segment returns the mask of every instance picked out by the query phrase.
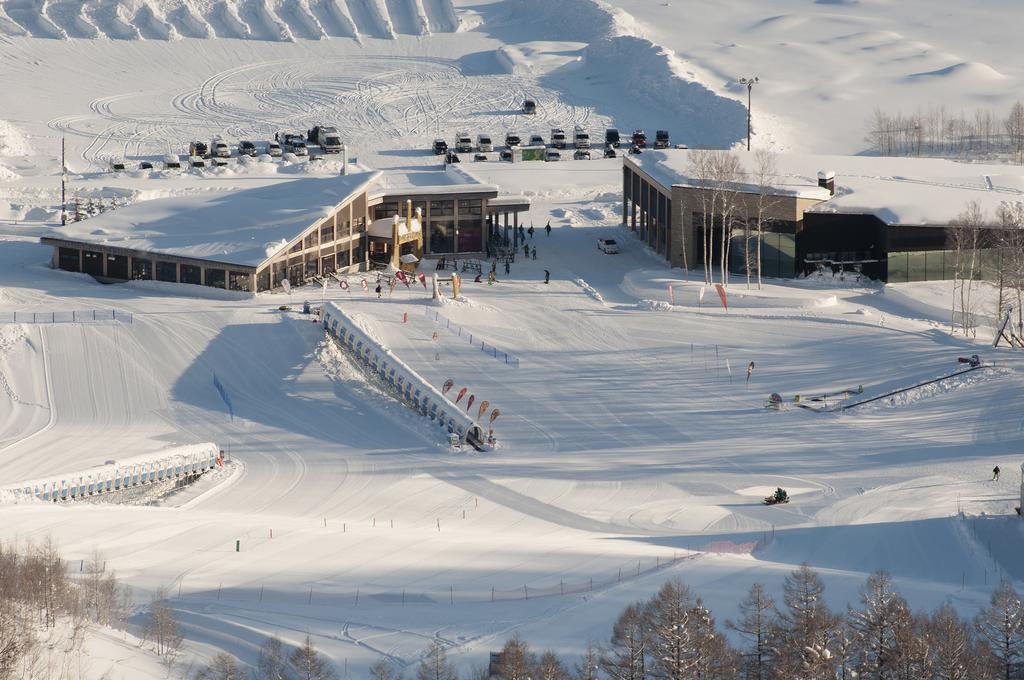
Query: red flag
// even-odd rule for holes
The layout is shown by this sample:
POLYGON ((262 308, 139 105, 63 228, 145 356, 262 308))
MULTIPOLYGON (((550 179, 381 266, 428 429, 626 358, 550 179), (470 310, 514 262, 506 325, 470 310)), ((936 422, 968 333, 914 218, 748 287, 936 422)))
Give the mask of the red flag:
POLYGON ((489 405, 489 400, 484 400, 480 405, 478 411, 478 420, 482 418, 484 412, 486 412, 489 405))
POLYGON ((716 283, 715 287, 718 293, 724 308, 728 310, 727 300, 726 293, 724 286, 720 283, 716 283))
POLYGON ((468 388, 467 387, 463 387, 458 394, 458 395, 456 399, 456 404, 464 397, 468 390, 468 388))
POLYGON ((398 270, 395 274, 395 278, 399 281, 406 285, 407 289, 409 286, 409 281, 404 271, 398 270))
POLYGON ((447 379, 443 385, 442 393, 445 394, 453 387, 454 383, 453 379, 447 379))
POLYGON ((469 399, 468 399, 466 408, 468 413, 471 407, 475 400, 475 395, 470 395, 469 399))
POLYGON ((427 288, 426 278, 424 274, 422 272, 418 274, 418 279, 425 289, 427 288))
POLYGON ((489 423, 493 423, 500 414, 501 413, 499 409, 495 408, 491 413, 489 423))

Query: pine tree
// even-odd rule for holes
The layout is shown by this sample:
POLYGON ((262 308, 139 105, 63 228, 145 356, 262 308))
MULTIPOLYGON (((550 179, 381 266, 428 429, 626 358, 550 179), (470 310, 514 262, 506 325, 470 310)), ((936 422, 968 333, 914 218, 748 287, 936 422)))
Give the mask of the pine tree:
POLYGON ((564 666, 553 650, 546 650, 541 656, 538 662, 534 680, 568 680, 568 674, 564 666))
POLYGON ((244 675, 240 667, 234 657, 226 653, 220 652, 214 658, 210 665, 203 669, 195 676, 197 680, 242 680, 244 675))
POLYGON ((691 616, 692 628, 692 643, 694 662, 694 673, 690 677, 701 680, 734 680, 738 669, 735 652, 728 644, 725 638, 717 631, 713 616, 698 597, 691 616))
POLYGON ((600 658, 599 653, 593 644, 588 644, 583 656, 579 662, 575 665, 575 671, 574 680, 598 680, 600 668, 600 658))
POLYGON ((289 664, 293 674, 301 680, 337 680, 337 675, 329 661, 315 649, 309 634, 307 634, 302 646, 295 649, 289 657, 289 664))
POLYGON ((976 617, 975 625, 982 638, 989 646, 991 656, 1002 680, 1013 680, 1021 676, 1022 657, 1024 652, 1024 608, 1018 595, 1009 581, 1003 581, 991 596, 990 607, 981 610, 976 617))
POLYGON ((862 609, 849 609, 847 619, 851 631, 857 670, 862 677, 880 680, 893 677, 900 653, 897 647, 896 632, 897 617, 906 610, 906 603, 896 591, 889 575, 880 570, 870 575, 860 594, 862 609))
POLYGON ((755 583, 751 587, 745 599, 739 603, 740 618, 736 621, 727 621, 725 626, 735 631, 748 641, 748 646, 742 653, 742 665, 743 677, 749 680, 768 680, 772 665, 770 633, 771 629, 772 615, 775 605, 773 598, 765 590, 763 584, 755 583))
POLYGON ((288 669, 287 657, 281 640, 276 635, 266 639, 260 649, 255 676, 256 680, 286 680, 288 669))
POLYGON ((689 680, 697 666, 697 660, 694 636, 695 603, 689 588, 679 580, 671 580, 665 583, 649 604, 653 665, 659 677, 669 680, 689 680))
POLYGON ((438 642, 434 640, 423 656, 417 669, 416 680, 457 680, 458 675, 454 667, 447 659, 445 648, 438 642))
POLYGON ((635 603, 626 607, 614 625, 609 649, 602 658, 602 667, 612 680, 647 680, 647 659, 650 641, 649 621, 644 603, 635 603))
POLYGON ((371 680, 402 680, 402 672, 396 668, 393 662, 385 658, 380 658, 372 665, 369 670, 371 680))
POLYGON ((839 618, 830 611, 824 600, 825 587, 819 576, 806 563, 786 576, 783 587, 783 598, 785 609, 778 611, 772 636, 775 640, 775 654, 777 659, 773 677, 786 679, 819 680, 831 680, 835 674, 834 650, 839 636, 839 618))
POLYGON ((507 641, 500 653, 500 659, 496 669, 496 675, 502 680, 530 680, 533 669, 535 665, 533 655, 530 651, 528 644, 516 634, 507 641))

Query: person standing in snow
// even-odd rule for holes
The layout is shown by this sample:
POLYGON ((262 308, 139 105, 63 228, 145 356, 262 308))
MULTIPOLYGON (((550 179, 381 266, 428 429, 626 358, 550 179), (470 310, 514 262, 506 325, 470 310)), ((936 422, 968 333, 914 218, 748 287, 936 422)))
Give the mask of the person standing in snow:
POLYGON ((998 465, 996 465, 993 469, 993 474, 992 481, 998 481, 999 473, 1000 473, 1000 469, 998 465))
POLYGON ((532 239, 534 232, 535 231, 533 226, 532 225, 528 228, 527 232, 529 236, 530 239, 532 239))
POLYGON ((510 274, 510 265, 508 261, 506 259, 505 266, 505 274, 508 275, 510 274))
POLYGON ((537 253, 536 248, 535 246, 532 250, 532 259, 535 260, 537 259, 537 253))
POLYGON ((544 270, 545 278, 544 282, 545 284, 549 284, 550 278, 550 274, 549 270, 544 270))
POLYGON ((382 297, 382 288, 380 284, 378 283, 375 289, 375 291, 379 299, 383 298, 382 297))
POLYGON ((529 258, 530 252, 529 246, 524 244, 524 257, 529 258))
POLYGON ((551 230, 551 228, 550 221, 548 221, 545 227, 545 229, 547 236, 550 236, 551 230))

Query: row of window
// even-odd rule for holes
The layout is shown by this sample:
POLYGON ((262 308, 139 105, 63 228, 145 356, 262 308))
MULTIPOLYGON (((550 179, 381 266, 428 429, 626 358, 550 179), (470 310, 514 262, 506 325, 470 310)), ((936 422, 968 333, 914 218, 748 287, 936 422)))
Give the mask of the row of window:
POLYGON ((84 273, 94 276, 118 280, 152 280, 199 285, 245 292, 251 291, 251 275, 247 272, 240 272, 218 268, 110 254, 60 247, 58 251, 58 267, 63 270, 84 273))
MULTIPOLYGON (((414 213, 418 209, 426 220, 441 217, 454 217, 456 201, 452 200, 434 200, 432 201, 413 201, 412 205, 414 213)), ((374 207, 374 219, 387 219, 396 214, 406 215, 406 204, 397 202, 386 202, 374 207)), ((483 216, 483 199, 459 199, 458 204, 458 211, 460 216, 483 216)))

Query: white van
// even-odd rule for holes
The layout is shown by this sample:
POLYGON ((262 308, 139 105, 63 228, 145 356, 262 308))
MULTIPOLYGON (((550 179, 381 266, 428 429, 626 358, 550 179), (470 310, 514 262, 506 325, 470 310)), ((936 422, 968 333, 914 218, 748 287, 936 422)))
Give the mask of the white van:
POLYGON ((484 134, 479 134, 477 140, 477 150, 484 153, 493 151, 493 144, 490 135, 484 134))
POLYGON ((577 125, 574 130, 574 146, 578 149, 587 149, 591 148, 590 138, 588 133, 584 129, 577 125))

